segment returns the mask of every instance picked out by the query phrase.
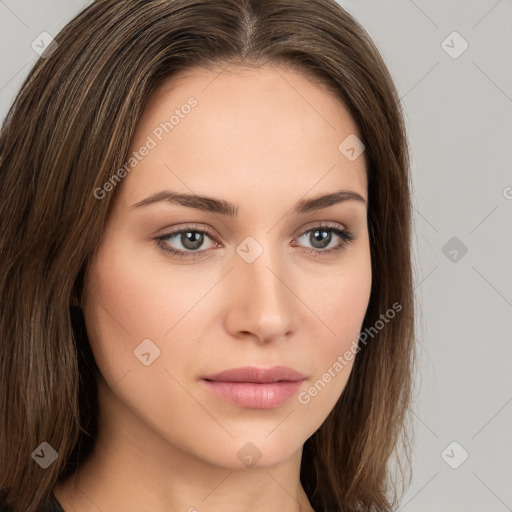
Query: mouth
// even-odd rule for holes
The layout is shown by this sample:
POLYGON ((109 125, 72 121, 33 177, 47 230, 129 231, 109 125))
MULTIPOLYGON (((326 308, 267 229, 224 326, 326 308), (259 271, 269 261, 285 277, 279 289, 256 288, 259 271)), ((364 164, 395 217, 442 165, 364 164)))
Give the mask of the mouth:
POLYGON ((288 367, 276 366, 268 369, 253 367, 244 367, 227 370, 214 375, 202 377, 201 381, 213 393, 242 407, 256 409, 266 409, 279 407, 288 401, 299 389, 306 377, 302 374, 288 367))

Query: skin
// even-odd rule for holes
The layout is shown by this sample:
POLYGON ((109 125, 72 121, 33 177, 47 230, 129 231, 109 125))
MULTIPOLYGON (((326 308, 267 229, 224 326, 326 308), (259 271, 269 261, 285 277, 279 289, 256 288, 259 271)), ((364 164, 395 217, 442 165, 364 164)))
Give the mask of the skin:
MULTIPOLYGON (((367 175, 363 156, 351 162, 337 149, 341 141, 358 130, 345 106, 329 90, 288 69, 268 65, 259 68, 195 69, 161 86, 152 96, 139 123, 132 144, 132 152, 141 147, 155 128, 192 96, 199 102, 117 186, 117 197, 100 246, 89 266, 82 306, 92 349, 103 377, 98 383, 100 415, 98 439, 92 456, 73 477, 57 485, 53 492, 67 512, 130 511, 288 512, 312 509, 299 480, 303 443, 321 426, 343 391, 353 366, 351 361, 305 406, 295 396, 279 407, 261 410, 241 407, 211 393, 200 380, 202 376, 241 366, 287 365, 307 375, 299 391, 308 390, 348 348, 359 333, 369 301, 371 285, 371 266, 366 203, 351 200, 305 214, 289 213, 297 201, 347 188, 367 198, 367 175), (216 239, 205 236, 200 259, 187 260, 162 252, 153 239, 193 222, 196 228, 211 227, 216 239), (199 194, 232 202, 239 207, 235 218, 165 202, 130 209, 133 204, 160 190, 199 194), (321 247, 305 232, 323 222, 331 222, 354 233, 355 240, 330 254, 311 255, 308 249, 321 247), (160 355, 147 367, 134 356, 134 349, 147 337, 160 349, 160 355), (235 249, 250 235, 264 248, 262 254, 250 264, 235 249), (246 467, 236 453, 250 441, 262 456, 253 468, 246 467)), ((174 249, 187 250, 178 237, 167 242, 174 249)), ((344 241, 333 233, 329 249, 344 241)))

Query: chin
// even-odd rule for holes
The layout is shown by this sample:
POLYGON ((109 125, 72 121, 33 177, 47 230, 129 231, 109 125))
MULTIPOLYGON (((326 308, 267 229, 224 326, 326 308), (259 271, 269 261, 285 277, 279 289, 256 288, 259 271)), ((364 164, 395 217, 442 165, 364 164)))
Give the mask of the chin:
POLYGON ((304 442, 284 431, 280 435, 272 434, 256 434, 226 439, 223 443, 212 440, 204 447, 195 447, 194 452, 204 460, 217 467, 230 470, 251 469, 260 469, 274 467, 295 456, 300 456, 304 442))

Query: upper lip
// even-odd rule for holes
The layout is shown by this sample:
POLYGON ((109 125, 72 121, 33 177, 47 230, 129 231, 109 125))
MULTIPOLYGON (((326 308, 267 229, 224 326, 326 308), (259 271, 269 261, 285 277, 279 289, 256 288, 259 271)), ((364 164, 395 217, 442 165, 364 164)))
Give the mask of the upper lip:
POLYGON ((302 380, 306 377, 294 369, 284 366, 275 366, 267 369, 255 367, 244 367, 229 369, 213 375, 204 376, 203 379, 206 380, 228 382, 271 383, 281 381, 297 381, 302 380))

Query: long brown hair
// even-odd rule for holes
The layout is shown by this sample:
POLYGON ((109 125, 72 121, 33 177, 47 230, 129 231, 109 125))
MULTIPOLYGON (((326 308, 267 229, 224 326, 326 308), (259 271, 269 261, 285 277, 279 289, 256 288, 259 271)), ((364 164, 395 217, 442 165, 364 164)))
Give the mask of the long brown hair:
MULTIPOLYGON (((51 52, 39 59, 24 82, 2 126, 0 140, 0 358, 0 503, 16 512, 34 512, 47 501, 56 482, 69 476, 92 450, 97 427, 96 378, 98 370, 89 347, 82 312, 77 306, 88 262, 98 246, 116 191, 99 201, 92 192, 106 183, 125 162, 136 125, 153 90, 181 71, 196 67, 215 68, 229 64, 257 67, 266 63, 286 65, 329 87, 349 109, 364 143, 368 182, 368 217, 373 283, 362 332, 373 333, 360 344, 346 388, 325 422, 304 444, 300 478, 306 493, 316 511, 390 511, 398 501, 397 486, 390 467, 391 454, 405 454, 406 466, 410 468, 411 437, 408 425, 415 351, 413 286, 410 237, 412 228, 408 145, 399 97, 378 50, 360 24, 333 0, 99 0, 86 7, 57 36, 51 52), (44 441, 57 451, 57 460, 45 470, 33 461, 32 452, 44 441), (396 316, 375 334, 376 326, 393 304, 398 304, 396 316)), ((405 469, 399 458, 401 477, 405 469)))

